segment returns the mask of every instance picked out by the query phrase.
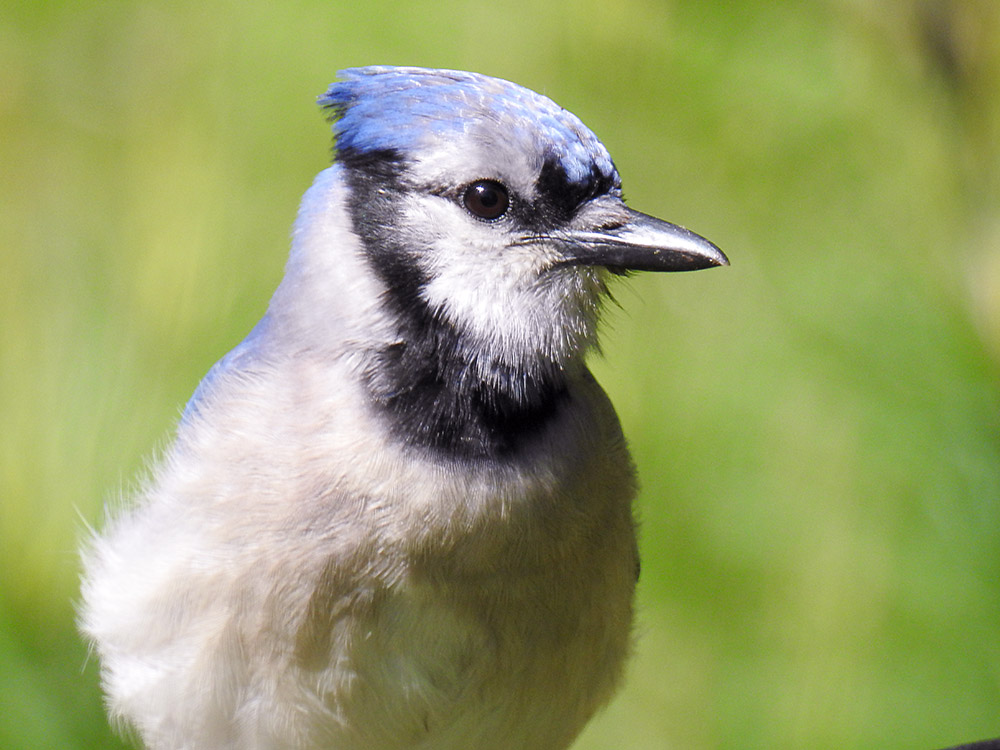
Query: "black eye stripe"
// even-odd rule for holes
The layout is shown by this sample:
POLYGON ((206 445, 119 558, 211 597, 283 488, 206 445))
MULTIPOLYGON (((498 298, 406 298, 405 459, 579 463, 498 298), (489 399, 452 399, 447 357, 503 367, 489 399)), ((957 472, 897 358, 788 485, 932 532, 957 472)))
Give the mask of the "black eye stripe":
POLYGON ((544 163, 536 182, 537 193, 548 206, 552 216, 559 222, 568 221, 584 203, 600 195, 620 193, 620 184, 616 173, 608 174, 599 171, 594 165, 584 179, 571 181, 561 161, 550 156, 544 163))
POLYGON ((509 192, 503 184, 494 180, 479 180, 470 184, 465 190, 463 196, 463 204, 468 211, 478 218, 486 220, 495 220, 504 215, 510 207, 510 197, 509 192))

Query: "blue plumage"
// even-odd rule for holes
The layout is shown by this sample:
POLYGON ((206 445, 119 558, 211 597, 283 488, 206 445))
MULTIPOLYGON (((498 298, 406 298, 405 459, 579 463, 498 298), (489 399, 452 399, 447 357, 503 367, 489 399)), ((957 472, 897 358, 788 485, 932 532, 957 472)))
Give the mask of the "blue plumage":
POLYGON ((536 152, 541 145, 546 156, 555 159, 565 171, 569 182, 585 182, 595 173, 617 182, 617 172, 607 149, 578 118, 549 99, 514 83, 470 72, 402 67, 372 66, 339 71, 338 79, 318 101, 336 117, 334 127, 338 149, 365 152, 387 150, 408 154, 420 153, 432 139, 446 139, 467 133, 474 122, 491 122, 491 135, 511 140, 527 153, 536 152))

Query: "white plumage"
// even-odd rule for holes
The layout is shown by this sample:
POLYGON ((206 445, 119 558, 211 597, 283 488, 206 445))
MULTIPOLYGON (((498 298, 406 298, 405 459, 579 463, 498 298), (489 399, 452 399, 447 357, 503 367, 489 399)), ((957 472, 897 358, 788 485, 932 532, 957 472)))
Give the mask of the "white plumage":
POLYGON ((602 156, 592 176, 605 190, 577 201, 569 215, 529 211, 579 182, 541 179, 544 163, 560 160, 560 145, 538 135, 534 152, 497 130, 494 97, 521 97, 526 110, 556 106, 516 86, 468 74, 383 68, 349 71, 328 97, 340 97, 340 155, 305 194, 285 276, 259 326, 205 378, 184 414, 176 438, 130 510, 112 520, 86 550, 81 625, 100 657, 112 715, 135 727, 150 750, 491 750, 565 748, 614 689, 628 650, 637 559, 632 514, 633 470, 613 408, 585 365, 609 271, 591 257, 605 244, 616 254, 606 265, 624 271, 620 253, 665 253, 688 268, 722 264, 725 258, 708 242, 661 222, 646 230, 660 245, 629 243, 638 215, 625 208, 602 156), (401 134, 396 152, 363 148, 380 76, 387 119, 405 122, 405 105, 422 113, 410 126, 434 131, 419 150, 401 134), (463 188, 486 178, 510 193, 509 212, 485 221, 470 210, 463 188), (492 92, 467 113, 432 107, 448 85, 492 92), (403 105, 397 100, 400 78, 428 84, 403 105))

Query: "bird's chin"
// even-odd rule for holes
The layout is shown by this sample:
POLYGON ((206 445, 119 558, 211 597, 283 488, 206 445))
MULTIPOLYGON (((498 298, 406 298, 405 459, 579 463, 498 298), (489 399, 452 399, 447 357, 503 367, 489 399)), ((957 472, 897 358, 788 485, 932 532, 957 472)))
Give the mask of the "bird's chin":
MULTIPOLYGON (((553 264, 546 269, 545 273, 554 273, 563 270, 572 269, 578 272, 584 272, 597 278, 603 278, 607 273, 617 276, 624 277, 633 275, 636 271, 627 267, 610 264, 596 265, 576 259, 569 258, 567 259, 562 259, 553 264)), ((606 294, 608 289, 604 289, 601 294, 606 294)))
POLYGON ((553 365, 560 368, 583 358, 588 350, 596 345, 600 312, 604 299, 608 296, 607 275, 604 270, 590 267, 563 268, 549 275, 548 283, 540 286, 518 304, 505 309, 503 323, 488 331, 480 331, 489 350, 503 352, 503 358, 510 366, 531 369, 541 366, 553 365))

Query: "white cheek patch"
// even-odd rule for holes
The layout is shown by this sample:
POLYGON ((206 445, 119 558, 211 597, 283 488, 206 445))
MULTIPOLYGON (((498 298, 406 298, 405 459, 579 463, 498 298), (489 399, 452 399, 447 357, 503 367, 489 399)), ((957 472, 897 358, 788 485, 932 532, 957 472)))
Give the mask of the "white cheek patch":
POLYGON ((552 247, 542 244, 512 246, 513 237, 501 222, 488 223, 475 219, 454 202, 440 196, 413 194, 403 208, 406 225, 415 244, 425 249, 417 260, 429 280, 422 293, 430 308, 440 311, 457 328, 481 343, 482 347, 509 365, 522 366, 541 357, 559 364, 594 342, 599 300, 604 287, 596 270, 581 268, 552 268, 562 256, 552 247))

